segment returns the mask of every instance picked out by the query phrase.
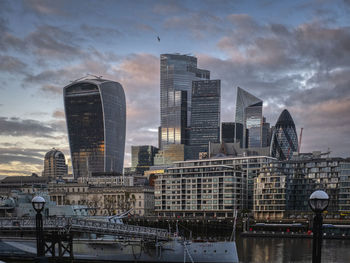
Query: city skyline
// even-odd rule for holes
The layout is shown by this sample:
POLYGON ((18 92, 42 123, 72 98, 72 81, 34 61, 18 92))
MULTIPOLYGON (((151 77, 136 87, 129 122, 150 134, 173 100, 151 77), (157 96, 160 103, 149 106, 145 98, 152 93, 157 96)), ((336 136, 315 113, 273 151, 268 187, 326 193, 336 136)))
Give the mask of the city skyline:
POLYGON ((41 173, 45 153, 55 147, 69 157, 69 146, 65 123, 62 91, 64 86, 89 73, 119 82, 125 89, 127 104, 127 120, 125 165, 131 166, 131 145, 157 144, 160 121, 160 54, 171 53, 191 54, 198 58, 198 67, 211 71, 211 79, 221 79, 221 122, 233 122, 235 114, 236 87, 241 87, 264 101, 263 114, 269 123, 274 124, 283 109, 287 108, 293 117, 298 134, 303 126, 302 152, 316 150, 327 151, 329 146, 333 156, 349 156, 350 142, 347 138, 350 127, 350 49, 350 18, 346 15, 350 10, 350 5, 348 1, 256 1, 241 3, 226 1, 213 2, 209 1, 153 1, 138 3, 99 1, 0 1, 0 75, 3 82, 0 92, 0 175, 15 175, 41 173))

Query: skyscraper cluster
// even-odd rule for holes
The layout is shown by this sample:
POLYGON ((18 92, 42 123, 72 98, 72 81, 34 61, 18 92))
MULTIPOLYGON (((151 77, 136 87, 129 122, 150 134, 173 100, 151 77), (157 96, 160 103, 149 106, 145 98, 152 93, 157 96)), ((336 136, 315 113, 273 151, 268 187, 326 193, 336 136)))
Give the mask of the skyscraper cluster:
POLYGON ((270 148, 271 155, 280 159, 289 159, 298 148, 297 134, 293 120, 287 110, 283 112, 275 128, 271 128, 263 115, 263 101, 240 87, 237 88, 235 122, 220 123, 221 80, 210 80, 210 71, 197 68, 197 58, 192 56, 176 54, 161 54, 160 59, 160 105, 161 125, 159 129, 159 138, 160 156, 164 157, 170 151, 183 151, 182 155, 176 154, 181 159, 198 159, 201 153, 209 152, 208 145, 212 143, 238 143, 240 148, 245 149, 270 148), (283 120, 287 118, 288 123, 282 125, 283 120), (174 146, 182 144, 182 148, 174 146))
MULTIPOLYGON (((204 158, 210 154, 209 144, 232 143, 243 149, 253 149, 250 155, 257 153, 256 149, 271 147, 270 151, 271 155, 282 160, 289 159, 298 148, 297 134, 293 120, 287 110, 283 111, 273 131, 263 116, 263 101, 240 87, 237 88, 237 94, 235 122, 221 123, 221 80, 210 80, 210 70, 197 68, 197 58, 193 56, 176 54, 161 54, 160 59, 160 109, 159 150, 152 146, 133 147, 133 167, 142 173, 152 165, 170 164, 176 161, 204 158)), ((64 88, 64 102, 74 178, 89 176, 95 173, 112 173, 121 174, 123 169, 125 142, 126 112, 125 94, 122 86, 116 82, 98 78, 77 80, 64 88)), ((235 151, 237 156, 241 151, 235 151)))
POLYGON ((161 150, 167 151, 169 144, 181 144, 189 147, 184 147, 184 154, 185 158, 193 157, 194 158, 198 157, 198 153, 206 149, 209 141, 218 143, 220 135, 220 80, 210 80, 210 71, 197 68, 197 58, 192 56, 176 54, 162 54, 160 57, 160 112, 161 118, 159 146, 161 150))

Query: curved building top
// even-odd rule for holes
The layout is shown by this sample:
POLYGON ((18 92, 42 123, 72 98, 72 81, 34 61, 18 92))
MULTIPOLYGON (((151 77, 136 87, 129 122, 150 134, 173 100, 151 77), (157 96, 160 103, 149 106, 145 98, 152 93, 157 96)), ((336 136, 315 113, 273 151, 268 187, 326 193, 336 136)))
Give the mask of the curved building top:
POLYGON ((53 149, 46 153, 45 155, 45 159, 48 159, 52 157, 56 158, 60 157, 58 158, 64 158, 64 154, 60 151, 54 148, 53 149))
POLYGON ((294 126, 295 128, 295 125, 292 117, 287 109, 284 109, 280 116, 279 117, 277 122, 276 123, 276 127, 279 126, 287 127, 288 126, 294 126))

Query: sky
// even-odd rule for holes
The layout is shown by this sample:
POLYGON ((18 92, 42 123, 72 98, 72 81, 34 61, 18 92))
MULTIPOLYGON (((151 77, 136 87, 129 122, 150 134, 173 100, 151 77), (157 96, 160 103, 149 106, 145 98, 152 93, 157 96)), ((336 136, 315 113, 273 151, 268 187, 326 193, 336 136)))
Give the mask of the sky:
POLYGON ((293 117, 298 133, 303 129, 301 152, 330 150, 333 157, 350 157, 350 0, 310 0, 298 1, 266 0, 246 1, 222 0, 174 1, 160 0, 156 1, 62 0, 57 1, 31 0, 22 1, 0 0, 0 175, 28 175, 42 172, 44 154, 54 147, 60 150, 70 159, 63 103, 62 89, 72 81, 90 74, 120 82, 125 90, 127 106, 127 119, 125 165, 130 166, 131 145, 157 145, 157 132, 160 121, 160 87, 159 58, 162 53, 189 54, 198 57, 198 68, 211 70, 211 79, 221 79, 221 121, 234 121, 236 93, 236 86, 241 87, 264 101, 263 115, 273 126, 283 109, 287 108, 293 117))

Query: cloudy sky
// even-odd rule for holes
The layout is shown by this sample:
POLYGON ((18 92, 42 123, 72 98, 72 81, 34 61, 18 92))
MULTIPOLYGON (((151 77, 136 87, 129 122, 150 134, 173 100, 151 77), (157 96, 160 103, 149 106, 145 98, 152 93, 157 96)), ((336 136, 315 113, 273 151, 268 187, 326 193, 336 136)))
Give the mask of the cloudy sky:
POLYGON ((16 175, 40 173, 43 168, 43 155, 53 147, 61 149, 69 159, 69 152, 63 107, 62 88, 72 81, 89 73, 120 82, 124 88, 127 100, 127 133, 125 165, 130 165, 130 145, 150 144, 157 145, 157 128, 159 124, 159 56, 163 53, 179 53, 196 55, 199 68, 210 70, 212 79, 222 79, 222 121, 234 121, 235 95, 236 87, 240 86, 264 100, 264 114, 273 125, 283 109, 287 108, 294 119, 298 132, 304 127, 302 151, 325 150, 330 148, 333 156, 350 157, 350 0, 323 0, 285 1, 277 0, 235 1, 231 0, 167 1, 110 1, 66 0, 54 1, 32 0, 20 1, 0 0, 0 175, 16 175))

